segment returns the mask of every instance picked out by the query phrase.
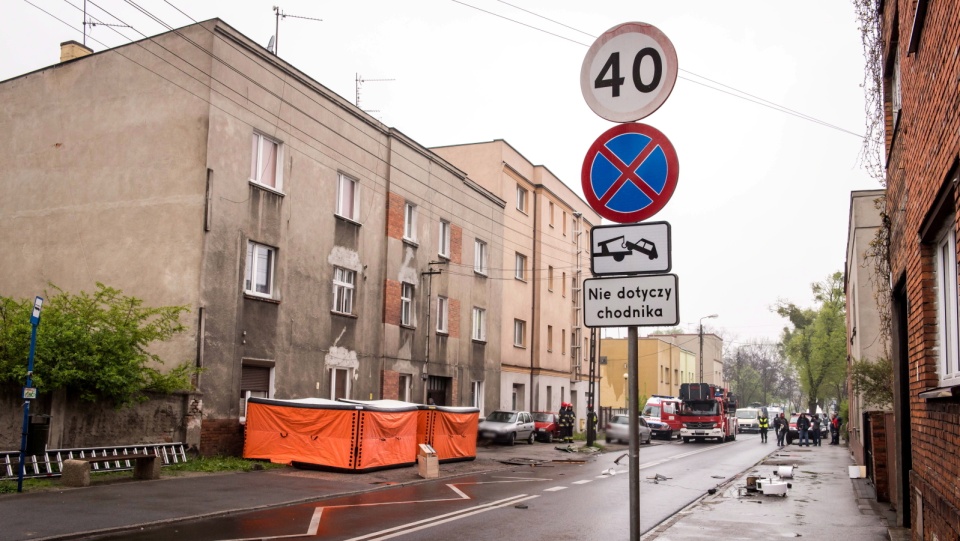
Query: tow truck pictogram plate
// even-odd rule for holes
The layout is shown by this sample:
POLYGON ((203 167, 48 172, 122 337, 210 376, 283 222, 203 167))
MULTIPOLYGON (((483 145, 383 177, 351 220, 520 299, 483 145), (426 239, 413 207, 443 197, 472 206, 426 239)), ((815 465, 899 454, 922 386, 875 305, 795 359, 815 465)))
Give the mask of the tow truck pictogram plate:
POLYGON ((591 271, 596 276, 613 275, 658 274, 670 272, 672 266, 671 255, 671 231, 669 222, 662 221, 620 225, 598 226, 591 229, 591 271))

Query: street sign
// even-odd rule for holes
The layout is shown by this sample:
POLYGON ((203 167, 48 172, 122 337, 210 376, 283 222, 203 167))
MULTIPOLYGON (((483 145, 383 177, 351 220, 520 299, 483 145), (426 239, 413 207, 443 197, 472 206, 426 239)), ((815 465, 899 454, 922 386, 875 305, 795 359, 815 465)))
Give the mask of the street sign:
POLYGON ((673 274, 588 279, 583 281, 584 307, 584 325, 588 328, 638 326, 673 326, 679 324, 678 278, 673 274))
POLYGON ((674 193, 679 173, 679 166, 676 151, 665 135, 651 126, 639 123, 629 123, 615 126, 605 132, 592 144, 585 157, 581 172, 582 188, 587 201, 595 211, 608 220, 619 223, 639 222, 652 216, 662 208, 674 193))
POLYGON ((620 225, 596 226, 591 229, 591 270, 594 276, 610 275, 659 274, 669 272, 671 268, 671 231, 669 222, 662 221, 620 225))
POLYGON ((642 22, 630 22, 613 27, 598 38, 589 49, 582 64, 580 83, 583 95, 590 108, 602 118, 615 122, 632 122, 648 116, 658 109, 670 95, 677 77, 678 67, 676 51, 671 41, 656 27, 642 22))

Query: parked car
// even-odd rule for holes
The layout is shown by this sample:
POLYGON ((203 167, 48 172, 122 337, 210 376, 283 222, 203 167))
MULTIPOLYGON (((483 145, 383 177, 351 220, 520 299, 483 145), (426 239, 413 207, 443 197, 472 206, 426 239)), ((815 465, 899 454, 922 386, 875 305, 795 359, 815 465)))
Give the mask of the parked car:
POLYGON ((799 439, 799 433, 797 427, 797 421, 799 417, 799 414, 792 414, 789 419, 789 424, 788 431, 786 437, 786 444, 791 445, 794 441, 799 439))
MULTIPOLYGON (((621 441, 625 443, 629 443, 629 419, 628 415, 614 415, 606 425, 605 434, 606 442, 611 443, 617 441, 621 441)), ((638 421, 639 425, 639 440, 641 444, 646 443, 651 443, 651 430, 644 418, 640 417, 638 421)))
POLYGON ((647 425, 651 431, 651 438, 660 438, 668 440, 672 439, 673 435, 673 429, 667 423, 650 419, 643 418, 647 425))
POLYGON ((559 423, 559 417, 557 413, 549 412, 533 412, 532 415, 534 420, 536 431, 536 439, 542 441, 549 443, 553 442, 554 438, 561 438, 559 423))
POLYGON ((521 411, 498 410, 490 413, 478 426, 478 439, 487 439, 504 442, 512 446, 518 440, 533 444, 536 436, 535 424, 532 416, 529 412, 521 411))

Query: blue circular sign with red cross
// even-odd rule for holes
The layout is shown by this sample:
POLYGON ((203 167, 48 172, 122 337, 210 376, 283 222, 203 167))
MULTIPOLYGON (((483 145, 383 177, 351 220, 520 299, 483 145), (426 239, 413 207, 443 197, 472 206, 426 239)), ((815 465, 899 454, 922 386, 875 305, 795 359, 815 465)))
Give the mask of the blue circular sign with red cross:
POLYGON ((675 149, 663 133, 648 125, 640 123, 625 123, 613 127, 602 134, 590 147, 583 162, 581 179, 583 191, 587 201, 595 211, 608 220, 619 223, 639 222, 652 216, 664 207, 673 194, 678 179, 679 165, 675 149))

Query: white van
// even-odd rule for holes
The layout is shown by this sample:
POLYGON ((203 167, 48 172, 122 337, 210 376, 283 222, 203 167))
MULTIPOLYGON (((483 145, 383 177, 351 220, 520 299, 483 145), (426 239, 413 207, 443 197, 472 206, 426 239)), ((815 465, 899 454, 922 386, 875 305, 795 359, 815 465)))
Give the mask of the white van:
POLYGON ((759 426, 758 417, 761 410, 757 408, 739 408, 736 410, 736 414, 738 421, 738 432, 750 432, 759 433, 759 426))

